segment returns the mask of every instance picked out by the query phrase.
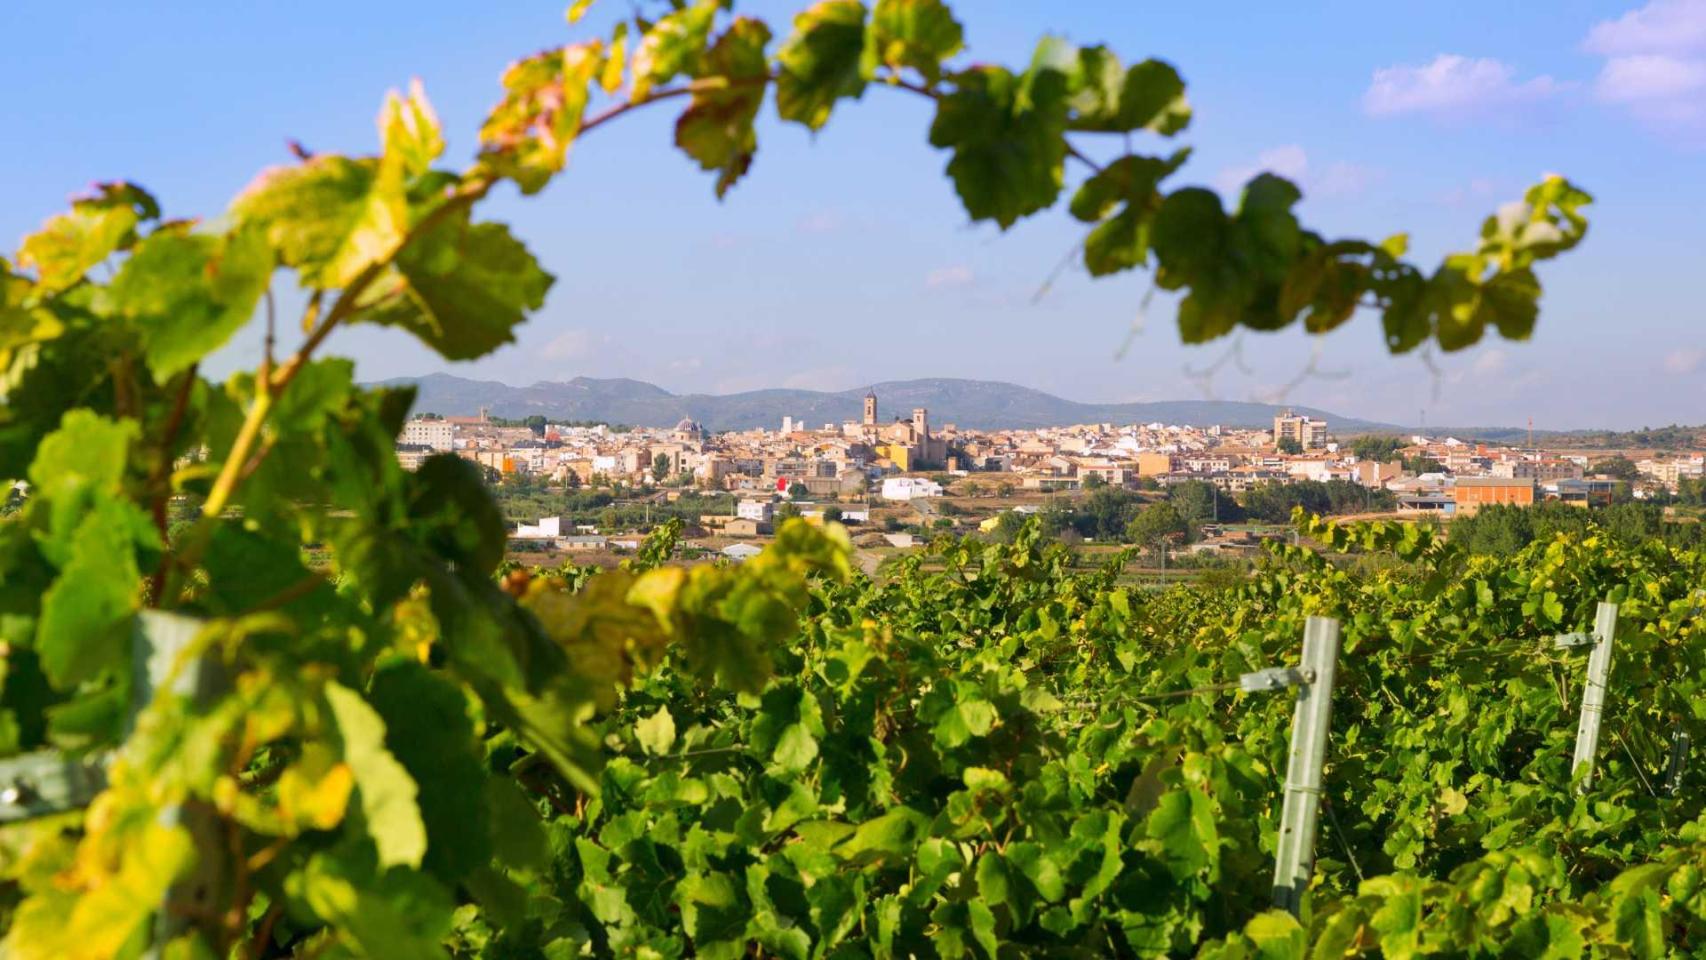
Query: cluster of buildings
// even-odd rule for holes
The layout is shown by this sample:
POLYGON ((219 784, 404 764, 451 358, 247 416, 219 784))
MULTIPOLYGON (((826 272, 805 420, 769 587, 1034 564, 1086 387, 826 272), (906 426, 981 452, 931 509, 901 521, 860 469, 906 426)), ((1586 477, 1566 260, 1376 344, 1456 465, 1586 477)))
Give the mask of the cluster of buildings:
POLYGON ((814 429, 786 417, 780 431, 756 430, 711 435, 689 418, 668 429, 543 424, 537 429, 496 421, 486 415, 410 419, 399 438, 398 457, 410 469, 430 455, 447 452, 462 456, 501 474, 525 474, 568 485, 684 483, 706 489, 753 493, 786 492, 802 485, 814 498, 861 498, 886 476, 914 471, 947 469, 958 465, 956 448, 961 435, 952 424, 934 429, 924 407, 887 423, 879 421, 876 395, 866 395, 862 418, 814 429))
MULTIPOLYGON (((1096 485, 1127 487, 1206 481, 1235 494, 1265 483, 1342 480, 1395 493, 1402 510, 1467 513, 1491 503, 1528 504, 1550 499, 1580 505, 1608 502, 1628 487, 1627 481, 1588 475, 1594 454, 1497 447, 1457 439, 1413 436, 1385 463, 1360 459, 1330 436, 1326 421, 1285 411, 1274 418, 1271 430, 1148 424, 1089 424, 1035 429, 963 430, 952 424, 933 426, 923 407, 885 423, 879 416, 878 397, 868 393, 859 419, 813 428, 788 416, 777 431, 760 429, 711 434, 687 418, 670 429, 542 424, 537 428, 504 424, 482 415, 410 420, 401 437, 397 453, 407 467, 436 452, 454 452, 502 474, 526 474, 569 485, 679 485, 735 493, 758 504, 736 512, 742 534, 765 532, 772 500, 801 496, 819 502, 917 501, 943 495, 942 486, 930 474, 988 475, 987 491, 1058 491, 1096 485)), ((1697 453, 1639 460, 1636 496, 1702 475, 1703 456, 1697 453)))

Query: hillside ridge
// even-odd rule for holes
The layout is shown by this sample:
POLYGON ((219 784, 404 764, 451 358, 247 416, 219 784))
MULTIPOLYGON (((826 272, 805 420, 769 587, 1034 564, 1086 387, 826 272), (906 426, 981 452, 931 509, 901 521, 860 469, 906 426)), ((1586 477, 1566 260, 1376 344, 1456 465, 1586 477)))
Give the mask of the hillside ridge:
MULTIPOLYGON (((880 417, 885 421, 908 416, 914 407, 927 407, 932 422, 972 429, 1033 428, 1088 423, 1164 423, 1195 426, 1266 427, 1285 406, 1247 401, 1195 400, 1107 403, 1068 400, 1040 390, 1006 382, 957 378, 927 378, 882 382, 838 392, 776 387, 728 394, 675 393, 654 384, 628 378, 577 377, 564 381, 540 381, 524 387, 438 373, 383 381, 381 386, 415 385, 419 391, 414 410, 445 415, 473 415, 483 406, 491 415, 514 419, 540 414, 555 420, 597 421, 666 428, 687 417, 714 431, 777 428, 785 415, 814 427, 859 418, 867 388, 878 394, 880 417)), ((1399 428, 1304 406, 1291 406, 1296 412, 1325 419, 1335 433, 1399 428)))

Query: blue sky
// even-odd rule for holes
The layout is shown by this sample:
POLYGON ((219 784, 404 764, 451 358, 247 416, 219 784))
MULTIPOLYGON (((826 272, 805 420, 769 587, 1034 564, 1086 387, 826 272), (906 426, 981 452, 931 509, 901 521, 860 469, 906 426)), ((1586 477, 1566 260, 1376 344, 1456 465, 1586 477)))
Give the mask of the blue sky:
MULTIPOLYGON (((925 139, 929 105, 875 88, 817 135, 766 120, 753 173, 719 204, 708 177, 672 149, 668 108, 639 111, 577 145, 568 173, 539 198, 496 197, 485 214, 509 221, 559 279, 546 308, 509 348, 452 372, 520 383, 577 376, 636 376, 675 390, 719 392, 782 385, 836 390, 888 379, 947 375, 1010 380, 1078 399, 1277 399, 1403 423, 1617 426, 1706 421, 1706 314, 1698 290, 1706 243, 1706 0, 1352 3, 960 0, 970 57, 1021 62, 1043 32, 1109 44, 1128 60, 1162 56, 1183 72, 1197 116, 1181 139, 1197 150, 1178 180, 1228 189, 1257 168, 1272 169, 1301 181, 1306 219, 1327 233, 1379 236, 1406 229, 1424 262, 1470 242, 1485 214, 1546 172, 1564 173, 1596 195, 1588 241, 1546 271, 1542 321, 1530 343, 1491 342, 1452 356, 1387 358, 1372 316, 1317 341, 1295 330, 1202 347, 1181 347, 1164 297, 1140 312, 1149 281, 1140 273, 1099 281, 1070 270, 1039 301, 1033 295, 1081 234, 1062 210, 1002 231, 969 224, 925 139)), ((0 152, 0 236, 9 246, 94 180, 131 178, 157 192, 173 216, 215 216, 262 166, 284 162, 287 137, 319 150, 371 151, 374 114, 385 91, 419 76, 445 123, 452 160, 464 161, 509 60, 601 27, 628 5, 604 0, 581 28, 564 24, 561 0, 352 2, 118 4, 101 2, 0 5, 0 88, 7 90, 7 149, 0 152)), ((331 341, 370 378, 427 373, 447 366, 392 331, 357 330, 331 341)), ((258 340, 245 334, 219 357, 221 370, 254 363, 258 340)), ((782 26, 803 1, 737 4, 782 26)))

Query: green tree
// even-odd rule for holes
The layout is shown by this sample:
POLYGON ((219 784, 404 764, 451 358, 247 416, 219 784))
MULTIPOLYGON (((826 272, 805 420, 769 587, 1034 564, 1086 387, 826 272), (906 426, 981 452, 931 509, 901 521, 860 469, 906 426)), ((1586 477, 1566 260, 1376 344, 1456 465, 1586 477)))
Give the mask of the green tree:
POLYGON ((542 415, 532 415, 527 417, 523 421, 523 425, 529 429, 537 436, 544 436, 546 430, 547 418, 542 415))
POLYGON ((1194 480, 1168 486, 1167 498, 1192 527, 1217 519, 1221 522, 1237 522, 1243 518, 1243 512, 1234 499, 1212 483, 1194 480))
POLYGON ((1100 473, 1093 473, 1088 475, 1083 479, 1082 484, 1083 489, 1088 490, 1095 490, 1107 487, 1107 481, 1100 473))
POLYGON ((801 500, 809 498, 809 491, 804 483, 796 480, 790 483, 787 489, 787 494, 790 499, 801 500))
POLYGON ((1679 478, 1676 499, 1679 504, 1698 507, 1706 506, 1706 478, 1695 478, 1683 477, 1679 478))
POLYGON ((822 516, 826 522, 840 522, 843 518, 844 514, 842 509, 838 506, 830 506, 824 509, 822 516))
POLYGON ((1402 469, 1407 472, 1416 475, 1427 473, 1437 473, 1444 472, 1445 467, 1439 460, 1421 454, 1402 459, 1402 469))
POLYGON ((1394 459, 1399 451, 1408 445, 1402 438, 1387 434, 1366 434, 1351 440, 1350 450, 1359 460, 1381 463, 1387 463, 1394 459))
POLYGON ((653 458, 651 464, 651 470, 653 478, 662 479, 669 476, 671 463, 670 458, 666 453, 658 453, 653 458))
POLYGON ((1118 540, 1144 502, 1140 497, 1128 491, 1105 487, 1095 490, 1081 500, 1072 514, 1071 524, 1082 536, 1099 540, 1118 540))
POLYGON ((1607 477, 1632 483, 1640 479, 1641 474, 1636 464, 1626 456, 1619 454, 1593 463, 1589 470, 1590 475, 1607 477))
POLYGON ((1290 455, 1297 455, 1303 453, 1303 448, 1300 442, 1296 437, 1281 437, 1276 443, 1276 448, 1279 453, 1290 455))
POLYGON ((1166 500, 1143 507, 1131 520, 1124 531, 1127 541, 1141 546, 1152 547, 1168 539, 1189 539, 1190 525, 1174 504, 1166 500))

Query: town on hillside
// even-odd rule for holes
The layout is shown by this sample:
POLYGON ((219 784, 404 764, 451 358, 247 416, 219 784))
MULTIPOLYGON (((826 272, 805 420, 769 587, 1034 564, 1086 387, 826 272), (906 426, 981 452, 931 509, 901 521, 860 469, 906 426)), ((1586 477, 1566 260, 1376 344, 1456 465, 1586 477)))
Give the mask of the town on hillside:
POLYGON ((905 549, 940 531, 1000 533, 1036 513, 1053 518, 1052 531, 1089 542, 1176 545, 1193 553, 1246 551, 1261 540, 1262 525, 1283 525, 1296 505, 1317 513, 1449 518, 1468 517, 1492 505, 1602 507, 1623 501, 1690 502, 1706 491, 1706 456, 1700 451, 1585 450, 1491 445, 1448 436, 1334 435, 1327 421, 1282 410, 1267 430, 1161 424, 1086 424, 1036 429, 970 430, 933 422, 923 407, 886 419, 872 391, 858 419, 815 425, 784 416, 777 428, 712 434, 686 418, 670 429, 502 420, 486 416, 421 415, 406 423, 397 450, 405 468, 449 452, 483 466, 513 526, 512 551, 538 557, 561 553, 610 556, 637 548, 646 531, 671 515, 684 520, 688 550, 704 555, 750 556, 785 516, 841 521, 863 546, 905 549))

